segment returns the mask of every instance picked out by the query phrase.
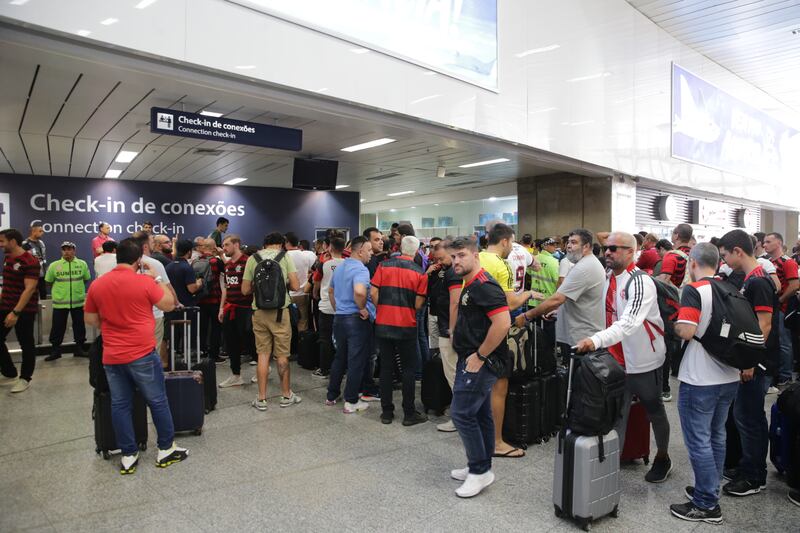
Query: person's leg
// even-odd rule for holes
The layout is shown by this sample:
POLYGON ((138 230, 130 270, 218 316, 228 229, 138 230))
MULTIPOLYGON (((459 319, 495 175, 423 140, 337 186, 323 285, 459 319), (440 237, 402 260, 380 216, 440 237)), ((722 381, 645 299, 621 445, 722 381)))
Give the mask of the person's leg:
MULTIPOLYGON (((495 443, 496 439, 495 430, 495 424, 493 418, 492 393, 493 387, 487 384, 483 392, 483 401, 476 414, 476 418, 482 435, 485 452, 486 462, 489 464, 487 470, 491 469, 492 459, 495 452, 495 443)), ((494 380, 494 376, 489 373, 486 377, 490 380, 494 380)))
POLYGON ((711 433, 711 445, 713 450, 717 472, 717 492, 719 489, 719 479, 722 478, 725 467, 725 460, 727 448, 727 435, 726 424, 731 405, 735 398, 738 390, 739 382, 734 382, 718 386, 720 387, 719 397, 717 403, 717 407, 712 420, 711 433))
POLYGON ((76 347, 76 353, 81 352, 86 340, 86 329, 84 321, 84 312, 83 307, 72 308, 70 312, 72 321, 73 336, 76 347))
POLYGON ((415 379, 414 365, 416 354, 415 345, 416 339, 404 339, 396 342, 396 346, 401 358, 402 376, 402 404, 405 417, 413 416, 416 412, 415 397, 415 392, 416 388, 415 379))
POLYGON ((422 308, 416 311, 418 350, 417 362, 415 372, 416 377, 421 378, 423 366, 430 360, 430 354, 427 339, 427 334, 425 329, 426 317, 426 311, 424 306, 422 308))
MULTIPOLYGON (((1 321, 0 324, 0 373, 7 378, 14 378, 19 375, 8 350, 6 343, 7 336, 11 329, 3 326, 1 321)), ((0 312, 0 320, 4 321, 6 316, 10 311, 5 312, 0 312)))
POLYGON ((329 375, 334 354, 333 343, 333 325, 334 315, 320 312, 319 316, 318 325, 319 333, 320 361, 319 366, 320 372, 324 375, 329 375))
MULTIPOLYGON (((508 378, 504 377, 496 380, 492 388, 491 395, 491 406, 494 424, 495 445, 494 446, 498 453, 505 453, 514 447, 503 441, 502 432, 505 410, 505 403, 508 392, 508 378)), ((510 456, 521 456, 525 453, 521 451, 513 454, 510 456)))
POLYGON ((37 284, 37 288, 39 295, 39 299, 42 300, 47 299, 47 285, 44 277, 40 277, 37 284))
MULTIPOLYGON (((712 447, 713 422, 719 406, 720 393, 720 386, 694 386, 681 382, 679 390, 678 410, 685 443, 694 475, 694 488, 693 503, 702 509, 713 509, 718 505, 720 474, 717 468, 714 449, 712 447)), ((722 443, 724 451, 724 437, 722 443)))
MULTIPOLYGON (((157 352, 153 352, 125 366, 130 379, 138 389, 150 408, 152 419, 157 431, 157 442, 159 450, 167 450, 172 446, 174 439, 174 426, 165 389, 164 377, 157 352)), ((131 437, 134 437, 130 412, 133 392, 131 389, 128 411, 128 419, 131 425, 131 437)))
POLYGON ((392 364, 394 349, 394 342, 388 339, 378 338, 377 341, 380 360, 380 374, 379 378, 380 394, 382 413, 387 414, 394 414, 393 393, 393 379, 392 364))
POLYGON ((208 357, 216 361, 220 355, 220 348, 222 332, 222 325, 218 319, 218 307, 215 303, 208 306, 209 335, 208 344, 208 357))
MULTIPOLYGON (((491 382, 486 375, 489 371, 483 368, 477 374, 465 373, 465 360, 459 357, 454 385, 453 398, 451 405, 451 416, 465 449, 470 474, 480 475, 488 471, 491 467, 491 451, 485 442, 481 424, 478 419, 478 413, 487 409, 491 410, 491 382)), ((493 423, 490 434, 494 439, 493 423)))
POLYGON ((344 395, 345 401, 353 404, 359 402, 359 395, 364 376, 364 369, 368 362, 370 347, 371 347, 370 336, 371 323, 367 320, 361 320, 360 317, 350 317, 350 327, 352 332, 348 340, 347 375, 347 380, 345 386, 344 395))
POLYGON ((630 374, 626 377, 632 393, 638 396, 647 413, 648 418, 652 426, 657 448, 656 459, 662 459, 668 457, 668 450, 670 431, 669 423, 661 395, 662 391, 662 368, 640 374, 630 374))
POLYGON ((661 379, 662 385, 661 389, 664 396, 671 397, 671 391, 669 379, 671 372, 671 352, 668 346, 664 363, 661 369, 661 379))
POLYGON ((276 366, 280 378, 282 395, 285 399, 292 396, 289 359, 290 353, 290 343, 292 332, 288 316, 285 309, 283 315, 281 322, 277 322, 276 314, 272 311, 268 312, 267 319, 268 326, 271 332, 272 336, 273 349, 272 353, 276 360, 276 366))
POLYGON ((349 348, 349 338, 350 332, 348 329, 347 317, 343 315, 338 315, 334 317, 333 330, 336 340, 336 350, 332 366, 331 366, 327 397, 327 401, 334 401, 340 396, 341 390, 341 384, 347 363, 349 348))
POLYGON ((626 378, 626 384, 623 399, 623 403, 621 415, 614 428, 618 434, 619 442, 619 448, 620 450, 624 449, 624 445, 629 414, 633 395, 630 383, 630 374, 626 378))
POLYGON ((301 296, 292 296, 291 298, 297 307, 298 311, 298 316, 297 331, 300 333, 309 329, 309 308, 308 303, 309 297, 305 294, 301 296))
POLYGON ((780 345, 780 359, 778 379, 781 383, 792 380, 793 362, 792 364, 793 354, 792 339, 789 331, 784 324, 784 313, 780 312, 778 320, 780 345))
POLYGON ((439 351, 439 346, 438 341, 439 337, 438 324, 438 319, 436 316, 429 313, 428 316, 428 340, 431 351, 439 351))
POLYGON ((768 426, 764 406, 766 389, 771 379, 758 370, 752 380, 740 384, 734 404, 734 415, 737 428, 739 430, 742 447, 742 457, 738 469, 738 476, 762 487, 766 483, 766 457, 768 449, 768 426))
POLYGON ((20 315, 14 329, 22 352, 22 363, 21 367, 20 378, 30 381, 34 372, 36 361, 36 349, 34 335, 34 329, 36 313, 31 312, 23 312, 20 315))
POLYGON ((458 357, 452 347, 451 337, 439 337, 439 346, 443 367, 445 377, 452 391, 453 388, 458 357))
POLYGON ((256 371, 258 384, 258 400, 266 400, 267 396, 267 383, 270 370, 269 365, 273 350, 273 336, 269 326, 267 315, 276 311, 272 310, 264 310, 260 309, 255 311, 252 316, 252 325, 256 343, 256 349, 258 356, 258 362, 256 371))
POLYGON ((132 416, 133 408, 134 383, 129 373, 127 365, 104 365, 111 397, 111 417, 117 444, 122 451, 122 455, 133 455, 138 452, 132 416))
POLYGON ((231 371, 234 376, 240 376, 241 372, 241 338, 237 327, 238 317, 232 318, 226 314, 223 320, 223 334, 225 338, 231 371))
POLYGON ((52 311, 52 323, 49 337, 49 341, 51 345, 51 352, 53 356, 61 354, 61 347, 66 329, 68 316, 69 316, 69 309, 54 308, 52 311))
POLYGON ((164 360, 161 356, 160 348, 163 340, 164 334, 164 317, 163 316, 155 318, 154 339, 154 344, 155 348, 159 353, 160 358, 162 362, 162 369, 169 366, 164 364, 164 360))
POLYGON ((201 305, 199 315, 200 339, 200 349, 201 353, 208 354, 209 330, 211 322, 215 317, 212 318, 212 312, 210 310, 208 305, 201 305))

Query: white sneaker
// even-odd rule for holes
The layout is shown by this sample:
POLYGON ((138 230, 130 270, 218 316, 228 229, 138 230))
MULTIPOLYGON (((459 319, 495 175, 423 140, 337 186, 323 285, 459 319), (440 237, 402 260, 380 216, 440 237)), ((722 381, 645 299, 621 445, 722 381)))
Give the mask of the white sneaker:
POLYGON ((457 430, 452 420, 449 421, 441 424, 436 425, 436 429, 441 432, 453 432, 457 431, 457 430))
POLYGON ((780 392, 780 391, 777 387, 771 386, 770 386, 767 391, 767 394, 776 394, 780 392))
POLYGON ((1 376, 0 374, 0 386, 12 386, 16 384, 19 378, 17 377, 9 377, 1 376))
POLYGON ((30 384, 28 380, 19 378, 10 391, 12 393, 20 393, 25 391, 29 388, 30 384))
POLYGON ((249 363, 250 366, 257 366, 257 361, 255 360, 251 360, 249 363))
POLYGON ((244 383, 240 375, 231 375, 230 377, 223 381, 219 383, 218 388, 226 388, 238 386, 242 386, 244 383))
POLYGON ((250 381, 252 382, 250 383, 257 383, 258 381, 257 375, 253 375, 250 381))
POLYGON ((481 475, 468 474, 465 481, 459 488, 455 490, 456 495, 462 498, 468 498, 476 496, 483 490, 494 482, 495 478, 494 474, 491 470, 481 475))
POLYGON ((303 399, 292 391, 289 397, 282 396, 279 403, 279 407, 288 407, 292 405, 300 403, 303 399))
POLYGON ((469 473, 469 467, 464 468, 451 470, 450 475, 452 479, 464 482, 467 478, 469 473))
POLYGON ((350 414, 365 410, 369 407, 369 403, 360 400, 356 403, 345 402, 344 404, 343 413, 350 414))

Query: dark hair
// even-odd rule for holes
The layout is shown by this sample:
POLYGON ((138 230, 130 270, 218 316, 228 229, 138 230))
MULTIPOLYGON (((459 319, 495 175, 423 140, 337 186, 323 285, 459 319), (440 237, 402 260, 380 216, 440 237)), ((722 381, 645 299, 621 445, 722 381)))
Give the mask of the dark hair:
POLYGON ((287 243, 294 247, 298 247, 300 241, 298 236, 293 232, 287 232, 285 235, 285 239, 287 243))
POLYGON ((299 241, 299 245, 302 249, 307 250, 311 250, 311 244, 309 240, 304 239, 299 241))
POLYGON ((176 253, 175 257, 178 258, 182 257, 189 253, 193 250, 194 246, 192 241, 187 239, 181 239, 176 244, 176 253))
POLYGON ((259 251, 258 247, 254 245, 246 245, 242 250, 244 254, 248 256, 252 256, 258 253, 259 251))
POLYGON ((138 231, 133 233, 130 238, 136 240, 139 245, 143 248, 145 244, 149 244, 149 236, 143 231, 138 231))
POLYGON ((590 247, 593 243, 593 234, 589 230, 582 228, 572 230, 568 235, 567 238, 574 236, 579 237, 581 246, 590 245, 590 247))
POLYGON ((370 236, 372 232, 383 233, 376 227, 367 227, 362 233, 362 234, 365 238, 370 239, 370 236))
POLYGON ((141 224, 143 228, 143 226, 148 225, 152 227, 155 225, 150 221, 145 221, 141 224))
POLYGON ((391 224, 391 228, 394 229, 398 228, 399 227, 399 223, 395 222, 391 224))
POLYGON ((8 240, 13 240, 18 244, 16 245, 21 245, 24 239, 20 231, 14 228, 11 228, 0 231, 0 233, 8 240))
POLYGON ((264 246, 275 245, 284 245, 284 236, 279 232, 275 231, 268 234, 264 237, 263 244, 264 246))
POLYGON ((369 242, 368 239, 362 236, 357 236, 353 238, 350 244, 351 246, 351 251, 354 253, 361 249, 364 244, 369 242))
POLYGON ((227 218, 223 217, 219 217, 216 222, 216 226, 220 226, 218 225, 223 224, 229 223, 229 221, 227 218))
POLYGON ((392 244, 391 240, 387 237, 383 237, 383 252, 387 253, 391 251, 392 244))
POLYGON ((602 257, 602 248, 600 244, 598 243, 593 243, 592 247, 592 251, 593 255, 599 258, 602 257))
POLYGON ((488 239, 486 235, 485 234, 480 236, 478 240, 478 244, 481 249, 485 249, 488 245, 488 239))
POLYGON ((753 235, 756 239, 758 242, 763 243, 764 240, 766 236, 766 233, 764 232, 755 232, 753 235))
POLYGON ((766 235, 767 236, 772 236, 776 238, 783 243, 784 241, 782 234, 781 234, 777 232, 771 232, 766 235))
POLYGON ((30 229, 38 228, 42 228, 43 226, 44 225, 40 222, 34 222, 30 224, 30 229))
MULTIPOLYGON (((708 242, 717 247, 719 246, 719 238, 715 236, 713 236, 708 242)), ((752 241, 752 237, 751 235, 751 239, 752 241)))
POLYGON ((674 228, 673 233, 677 234, 678 238, 683 242, 688 242, 692 239, 693 235, 693 229, 691 225, 685 223, 681 223, 674 228))
POLYGON ((641 247, 644 241, 644 237, 641 234, 637 233, 633 235, 637 243, 637 247, 641 247))
POLYGON ((673 245, 672 244, 669 240, 665 239, 659 239, 655 245, 657 249, 671 250, 673 249, 673 245))
POLYGON ((132 265, 142 257, 143 253, 142 248, 137 239, 130 237, 132 238, 126 238, 119 242, 116 253, 118 264, 125 264, 132 265))
POLYGON ((341 253, 345 250, 345 243, 344 239, 336 237, 332 239, 330 243, 331 250, 341 253))
POLYGON ((434 236, 430 238, 429 243, 431 245, 433 245, 434 241, 439 242, 443 240, 442 238, 434 236))
POLYGON ((509 226, 503 223, 496 223, 488 234, 487 237, 488 241, 488 245, 494 245, 499 244, 501 240, 506 239, 512 239, 514 234, 513 229, 509 226))
POLYGON ((644 238, 648 235, 648 232, 643 230, 637 233, 644 238))
POLYGON ((531 234, 524 234, 521 239, 521 243, 525 245, 531 245, 533 242, 533 238, 531 234))
POLYGON ((397 229, 399 234, 403 236, 415 236, 415 232, 413 226, 409 224, 401 224, 403 225, 399 225, 397 229))
POLYGON ((111 253, 116 251, 118 246, 116 242, 114 241, 109 241, 111 240, 104 242, 102 246, 102 249, 104 253, 111 253))
POLYGON ((741 249, 745 254, 752 256, 753 254, 753 244, 750 236, 744 230, 738 229, 727 232, 720 240, 718 244, 720 248, 724 247, 727 251, 732 252, 737 247, 741 249))
POLYGON ((478 251, 478 247, 476 242, 468 237, 464 236, 462 237, 457 237, 451 241, 448 241, 447 248, 453 250, 461 250, 466 249, 474 252, 478 251))
POLYGON ((100 221, 97 223, 98 227, 98 232, 102 226, 107 225, 111 226, 110 225, 108 222, 100 221))

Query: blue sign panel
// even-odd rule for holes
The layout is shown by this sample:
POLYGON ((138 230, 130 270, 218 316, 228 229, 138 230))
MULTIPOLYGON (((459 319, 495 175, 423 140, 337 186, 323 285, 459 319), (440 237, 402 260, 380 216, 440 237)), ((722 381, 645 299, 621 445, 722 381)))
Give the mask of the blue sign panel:
POLYGON ((219 117, 215 117, 164 108, 151 107, 150 131, 155 133, 200 139, 286 150, 297 151, 302 150, 302 130, 281 127, 258 123, 241 121, 219 117))
POLYGON ((771 182, 789 175, 791 168, 795 171, 800 163, 800 132, 739 100, 673 63, 672 70, 672 156, 681 159, 736 174, 771 182))

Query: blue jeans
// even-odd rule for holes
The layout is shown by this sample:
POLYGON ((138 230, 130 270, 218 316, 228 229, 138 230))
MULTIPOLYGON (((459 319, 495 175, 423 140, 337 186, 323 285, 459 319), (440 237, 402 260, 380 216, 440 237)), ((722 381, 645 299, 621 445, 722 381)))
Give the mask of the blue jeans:
POLYGON ((117 442, 124 455, 134 455, 138 450, 134 430, 132 415, 134 391, 138 389, 149 406, 154 424, 157 431, 157 441, 159 449, 166 450, 172 446, 174 438, 174 426, 165 390, 164 379, 161 362, 158 352, 154 351, 128 364, 104 365, 111 394, 111 406, 112 422, 117 442))
POLYGON ((757 369, 754 377, 751 381, 740 384, 733 409, 735 423, 740 434, 742 449, 742 458, 738 467, 738 475, 750 481, 765 484, 767 475, 766 462, 768 450, 768 425, 764 407, 766 393, 772 379, 757 369))
POLYGON ((451 419, 458 431, 464 445, 469 469, 469 473, 480 475, 490 470, 494 451, 495 437, 491 406, 491 390, 498 378, 484 366, 476 373, 468 373, 465 369, 466 364, 464 357, 459 357, 453 388, 453 396, 450 408, 451 419))
POLYGON ((372 323, 368 320, 362 320, 358 314, 351 315, 335 315, 333 327, 337 347, 335 357, 331 368, 327 399, 333 402, 341 393, 341 383, 346 370, 348 379, 345 386, 344 395, 345 402, 354 403, 359 402, 359 393, 365 380, 364 373, 369 367, 372 345, 372 323))
POLYGON ((415 373, 417 378, 421 378, 424 365, 431 359, 428 341, 428 336, 426 331, 427 317, 427 311, 425 305, 422 308, 416 311, 417 331, 417 357, 415 373))
POLYGON ((784 326, 785 313, 780 312, 778 319, 779 329, 780 351, 778 377, 779 381, 791 380, 793 368, 793 353, 792 338, 790 330, 784 326))
POLYGON ((718 504, 719 499, 720 481, 723 473, 726 450, 726 422, 730 405, 735 399, 740 383, 736 382, 721 385, 697 386, 681 382, 679 391, 678 408, 684 439, 695 478, 693 503, 703 509, 714 509, 718 504))

